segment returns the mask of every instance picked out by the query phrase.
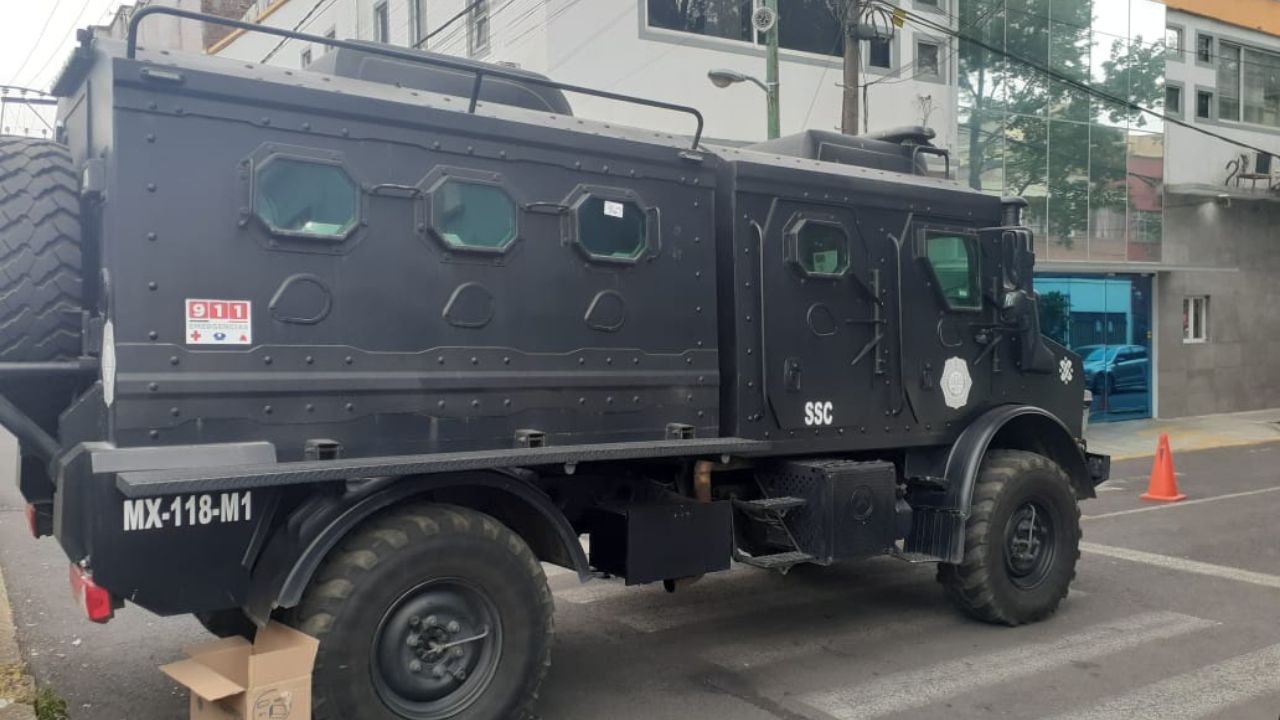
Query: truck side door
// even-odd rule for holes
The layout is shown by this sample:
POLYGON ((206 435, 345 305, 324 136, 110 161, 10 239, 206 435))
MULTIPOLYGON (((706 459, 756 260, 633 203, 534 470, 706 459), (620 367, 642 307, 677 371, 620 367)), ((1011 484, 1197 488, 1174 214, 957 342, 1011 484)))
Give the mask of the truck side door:
POLYGON ((999 349, 990 346, 1002 338, 991 331, 997 312, 991 293, 999 276, 999 249, 986 247, 976 228, 926 218, 913 221, 909 237, 905 239, 903 281, 904 385, 916 423, 937 433, 951 420, 963 417, 969 408, 984 404, 989 394, 993 363, 1000 362, 999 349))
POLYGON ((768 409, 777 427, 795 434, 804 431, 821 438, 824 429, 857 428, 875 424, 886 406, 901 403, 893 352, 896 347, 896 246, 891 239, 860 221, 859 210, 848 206, 794 201, 777 199, 762 230, 765 250, 761 259, 764 354, 762 360, 768 409))

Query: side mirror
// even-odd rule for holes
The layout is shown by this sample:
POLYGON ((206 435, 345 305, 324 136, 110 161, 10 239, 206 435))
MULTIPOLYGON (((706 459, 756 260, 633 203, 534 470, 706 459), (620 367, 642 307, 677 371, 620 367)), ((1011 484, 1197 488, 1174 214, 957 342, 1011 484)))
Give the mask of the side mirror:
POLYGON ((1019 365, 1025 372, 1049 373, 1054 371, 1054 356, 1042 337, 1039 317, 1038 296, 1032 291, 1017 289, 1005 294, 1003 312, 1006 322, 1016 325, 1020 336, 1019 351, 1019 365))

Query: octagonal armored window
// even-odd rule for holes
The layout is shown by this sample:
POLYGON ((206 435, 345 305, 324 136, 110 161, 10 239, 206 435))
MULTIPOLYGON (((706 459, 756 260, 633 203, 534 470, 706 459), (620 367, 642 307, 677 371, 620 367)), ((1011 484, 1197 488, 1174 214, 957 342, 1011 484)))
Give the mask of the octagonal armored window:
POLYGON ((810 219, 802 219, 791 230, 789 239, 792 249, 794 261, 806 275, 818 277, 840 277, 848 270, 850 262, 849 247, 849 237, 844 227, 836 223, 810 219))
POLYGON ((254 211, 262 222, 275 234, 334 240, 343 240, 359 221, 360 191, 358 186, 339 164, 286 157, 272 157, 256 168, 253 186, 254 211))
POLYGON ((578 240, 583 249, 593 258, 617 260, 634 260, 640 257, 647 245, 648 219, 645 212, 635 202, 628 200, 620 201, 591 196, 584 199, 578 210, 578 240))
POLYGON ((450 248, 494 252, 502 252, 516 240, 518 223, 517 206, 508 193, 499 185, 451 178, 447 178, 431 191, 432 231, 450 248))

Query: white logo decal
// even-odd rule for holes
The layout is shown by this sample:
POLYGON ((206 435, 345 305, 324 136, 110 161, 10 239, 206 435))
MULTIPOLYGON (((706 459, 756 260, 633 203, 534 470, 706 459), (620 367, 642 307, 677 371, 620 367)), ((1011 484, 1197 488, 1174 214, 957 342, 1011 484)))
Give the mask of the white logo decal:
POLYGON ((1074 372, 1073 365, 1069 359, 1064 357, 1060 360, 1059 367, 1060 379, 1065 384, 1069 384, 1072 380, 1074 376, 1074 372))
POLYGON ((967 404, 970 391, 972 387, 972 380, 966 363, 962 358, 953 357, 946 360, 943 368, 940 385, 944 396, 944 401, 947 406, 954 409, 962 408, 967 404))
POLYGON ((807 402, 804 407, 805 413, 805 426, 816 426, 831 425, 833 422, 833 403, 829 401, 819 401, 817 402, 807 402))

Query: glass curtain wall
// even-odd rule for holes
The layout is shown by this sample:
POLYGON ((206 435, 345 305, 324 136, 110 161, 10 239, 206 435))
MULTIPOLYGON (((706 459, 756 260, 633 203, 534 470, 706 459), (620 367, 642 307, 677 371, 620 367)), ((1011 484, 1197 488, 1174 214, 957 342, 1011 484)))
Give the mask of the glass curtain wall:
POLYGON ((959 141, 956 151, 959 181, 986 192, 1024 196, 1031 203, 1025 221, 1036 232, 1038 256, 1043 259, 1105 262, 1160 261, 1164 142, 1162 121, 1130 108, 1129 103, 1163 113, 1165 6, 1153 0, 959 0, 959 141), (1080 85, 1097 89, 1100 94, 1087 92, 1080 85))
POLYGON ((1086 385, 1093 392, 1092 419, 1100 421, 1145 418, 1151 415, 1153 376, 1152 280, 1149 276, 1123 274, 1114 276, 1043 275, 1036 278, 1036 288, 1040 295, 1041 329, 1047 335, 1081 355, 1086 385))

